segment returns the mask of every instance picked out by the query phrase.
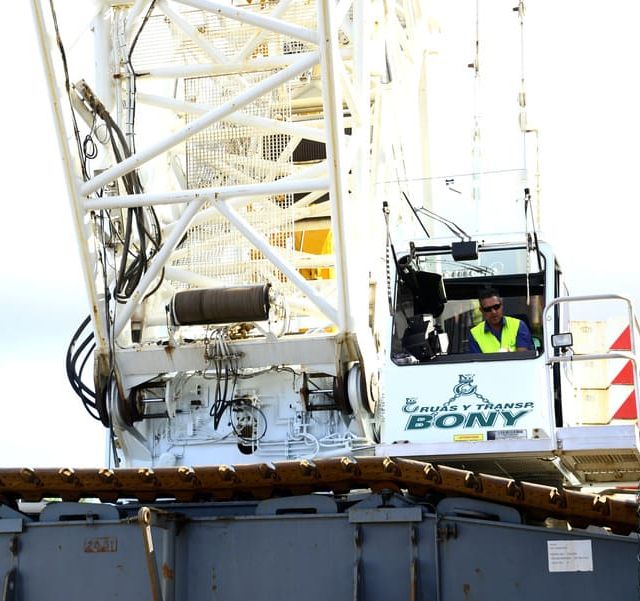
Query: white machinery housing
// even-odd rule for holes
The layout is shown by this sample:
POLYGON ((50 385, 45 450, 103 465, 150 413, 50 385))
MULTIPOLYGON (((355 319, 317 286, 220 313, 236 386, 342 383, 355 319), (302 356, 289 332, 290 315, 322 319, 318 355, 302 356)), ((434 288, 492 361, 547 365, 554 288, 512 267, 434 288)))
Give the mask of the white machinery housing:
MULTIPOLYGON (((563 365, 570 359, 632 362, 631 392, 638 398, 634 315, 630 306, 623 311, 629 330, 629 348, 582 353, 552 346, 551 335, 570 331, 568 312, 565 297, 560 269, 551 248, 538 240, 534 230, 506 236, 468 235, 458 227, 447 240, 426 239, 420 213, 451 229, 451 222, 433 211, 448 206, 453 179, 442 178, 443 197, 431 177, 426 81, 435 28, 430 4, 419 0, 286 0, 274 1, 171 0, 103 1, 91 22, 96 71, 92 78, 86 67, 86 45, 64 45, 65 20, 33 0, 87 288, 92 333, 78 330, 67 355, 70 380, 90 412, 108 429, 110 462, 125 466, 196 465, 257 462, 355 454, 381 454, 427 457, 543 481, 622 482, 640 478, 636 417, 588 424, 574 412, 579 386, 563 365), (465 347, 469 329, 478 318, 477 293, 486 284, 498 287, 508 311, 527 321, 538 343, 530 353, 470 355, 465 347), (93 343, 95 347, 94 388, 81 379, 93 343)), ((526 215, 531 201, 526 185, 508 192, 522 197, 526 215)), ((467 183, 477 204, 477 172, 467 183)))

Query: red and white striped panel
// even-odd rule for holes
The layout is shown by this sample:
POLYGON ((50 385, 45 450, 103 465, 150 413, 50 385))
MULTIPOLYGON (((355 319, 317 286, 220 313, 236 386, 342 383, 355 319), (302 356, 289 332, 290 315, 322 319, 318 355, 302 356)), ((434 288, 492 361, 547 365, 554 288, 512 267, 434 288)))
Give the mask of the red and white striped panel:
MULTIPOLYGON (((634 388, 634 369, 632 361, 627 361, 624 366, 611 382, 611 386, 622 386, 631 387, 629 394, 623 397, 623 401, 614 413, 612 419, 620 420, 625 419, 637 419, 636 400, 636 396, 634 388)), ((628 325, 609 348, 613 351, 631 351, 631 335, 630 328, 628 325)))

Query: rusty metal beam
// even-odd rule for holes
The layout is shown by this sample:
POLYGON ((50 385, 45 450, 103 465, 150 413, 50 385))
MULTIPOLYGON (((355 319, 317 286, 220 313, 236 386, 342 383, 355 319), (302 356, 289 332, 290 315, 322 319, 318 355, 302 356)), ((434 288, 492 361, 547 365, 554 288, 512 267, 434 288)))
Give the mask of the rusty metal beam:
POLYGON ((614 532, 625 534, 637 528, 638 521, 635 502, 512 480, 413 460, 372 457, 357 458, 345 457, 311 461, 307 460, 232 466, 124 469, 47 469, 11 468, 0 469, 0 501, 12 503, 17 500, 36 501, 50 497, 73 501, 85 497, 94 497, 106 502, 132 497, 144 503, 172 497, 179 501, 244 499, 249 498, 259 499, 323 491, 341 493, 364 488, 379 491, 383 489, 406 490, 417 498, 429 493, 471 497, 513 506, 535 519, 550 517, 566 520, 577 528, 592 525, 608 527, 614 532))

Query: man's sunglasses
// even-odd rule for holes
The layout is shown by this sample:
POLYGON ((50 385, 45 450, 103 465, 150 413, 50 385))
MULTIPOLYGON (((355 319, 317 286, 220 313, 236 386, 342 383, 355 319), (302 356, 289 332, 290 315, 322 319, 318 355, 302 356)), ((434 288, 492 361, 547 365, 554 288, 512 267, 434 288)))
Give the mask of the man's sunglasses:
POLYGON ((496 304, 484 307, 482 307, 482 311, 485 313, 489 313, 492 311, 497 311, 501 308, 502 304, 503 303, 496 303, 496 304))

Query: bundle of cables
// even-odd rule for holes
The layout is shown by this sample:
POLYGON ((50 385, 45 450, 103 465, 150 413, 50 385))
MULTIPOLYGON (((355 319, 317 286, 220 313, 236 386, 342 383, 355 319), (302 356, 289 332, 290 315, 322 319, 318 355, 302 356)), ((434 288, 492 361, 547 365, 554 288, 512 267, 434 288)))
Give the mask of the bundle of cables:
POLYGON ((78 343, 90 322, 90 318, 88 315, 74 334, 68 348, 66 358, 66 371, 68 379, 74 391, 80 398, 85 408, 91 417, 99 421, 101 420, 100 409, 96 400, 96 395, 95 391, 84 383, 82 376, 87 363, 95 347, 94 336, 93 332, 89 332, 80 343, 78 343))
MULTIPOLYGON (((100 211, 96 218, 111 225, 111 234, 118 238, 122 248, 120 261, 112 290, 108 290, 106 272, 107 266, 106 249, 103 249, 102 264, 105 286, 105 314, 109 320, 113 317, 108 305, 113 301, 124 302, 133 294, 148 266, 149 262, 162 243, 159 221, 153 207, 135 207, 127 209, 123 236, 119 232, 109 211, 100 211)), ((101 102, 85 84, 74 87, 93 114, 94 123, 89 134, 82 141, 74 107, 66 54, 60 33, 53 0, 49 0, 51 12, 65 77, 65 88, 69 102, 75 138, 79 155, 83 181, 90 179, 88 161, 97 157, 97 147, 92 137, 98 117, 103 121, 109 138, 103 142, 110 143, 115 163, 121 162, 132 154, 124 134, 101 102)), ((83 372, 95 346, 93 333, 84 333, 91 321, 88 316, 74 334, 67 350, 66 363, 67 376, 74 391, 80 398, 85 408, 93 418, 100 420, 107 425, 109 421, 106 409, 106 395, 89 387, 82 379, 83 372)), ((126 193, 131 195, 144 193, 137 171, 133 170, 120 178, 126 193)), ((133 94, 135 98, 135 71, 131 62, 131 56, 136 43, 154 8, 155 0, 152 1, 135 37, 128 56, 128 62, 133 82, 133 94)), ((161 284, 164 275, 163 271, 156 286, 147 295, 153 294, 161 284)), ((110 365, 112 362, 114 341, 112 337, 109 341, 110 349, 110 365)))

